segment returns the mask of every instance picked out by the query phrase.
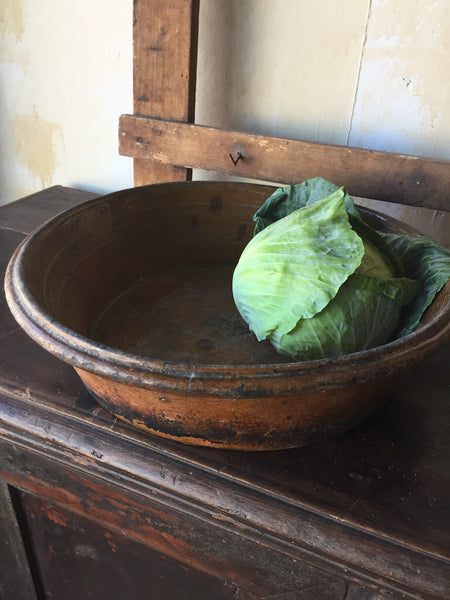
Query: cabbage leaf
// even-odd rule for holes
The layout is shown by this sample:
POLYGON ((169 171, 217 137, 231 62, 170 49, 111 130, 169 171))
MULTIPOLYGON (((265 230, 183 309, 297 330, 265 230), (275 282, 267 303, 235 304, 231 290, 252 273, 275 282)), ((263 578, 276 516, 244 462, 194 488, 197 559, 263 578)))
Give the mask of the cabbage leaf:
POLYGON ((407 235, 382 233, 385 240, 402 262, 407 276, 416 280, 420 283, 421 289, 414 299, 405 309, 402 314, 399 325, 398 338, 411 333, 417 326, 425 311, 433 301, 436 295, 450 279, 450 250, 441 246, 428 237, 415 237, 407 235))
POLYGON ((335 298, 314 318, 300 320, 295 328, 287 334, 280 334, 279 330, 272 333, 270 340, 278 351, 291 357, 296 360, 310 360, 338 356, 378 346, 391 340, 398 323, 403 304, 409 301, 417 291, 416 282, 408 278, 398 278, 385 280, 363 275, 353 274, 339 290, 335 298))
POLYGON ((289 332, 295 327, 299 320, 312 317, 323 309, 336 294, 343 283, 360 265, 364 252, 364 245, 360 237, 351 227, 345 207, 344 192, 338 188, 334 193, 310 206, 300 208, 266 227, 253 237, 243 252, 233 274, 233 295, 238 310, 259 340, 266 339, 275 329, 281 334, 289 332))
POLYGON ((321 177, 314 177, 316 178, 306 179, 303 183, 279 188, 266 200, 253 216, 253 220, 255 223, 254 234, 258 233, 267 226, 286 216, 295 210, 312 205, 338 191, 341 190, 343 194, 344 202, 347 213, 359 218, 361 217, 355 206, 353 199, 343 187, 339 187, 321 177))

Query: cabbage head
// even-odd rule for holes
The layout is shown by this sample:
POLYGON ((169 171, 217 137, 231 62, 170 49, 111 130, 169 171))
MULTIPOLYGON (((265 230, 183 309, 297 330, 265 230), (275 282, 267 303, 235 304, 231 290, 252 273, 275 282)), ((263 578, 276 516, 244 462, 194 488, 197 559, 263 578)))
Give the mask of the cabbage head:
POLYGON ((255 214, 255 235, 244 249, 233 274, 232 289, 235 303, 242 317, 259 340, 268 339, 279 352, 297 360, 310 360, 347 354, 380 345, 393 339, 398 328, 403 307, 412 301, 421 288, 418 280, 405 276, 403 266, 391 244, 362 220, 351 198, 345 191, 319 177, 298 185, 278 189, 255 214))

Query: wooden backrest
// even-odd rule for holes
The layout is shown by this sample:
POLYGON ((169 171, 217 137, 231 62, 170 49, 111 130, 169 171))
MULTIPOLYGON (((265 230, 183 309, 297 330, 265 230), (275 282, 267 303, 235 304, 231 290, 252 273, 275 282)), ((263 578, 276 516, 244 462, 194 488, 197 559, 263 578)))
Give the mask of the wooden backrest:
POLYGON ((350 194, 380 200, 449 211, 450 161, 316 143, 251 134, 197 125, 193 122, 194 114, 198 33, 199 0, 135 0, 133 29, 134 47, 134 115, 121 115, 119 122, 119 153, 134 158, 134 182, 136 186, 145 184, 189 179, 192 168, 283 184, 297 183, 308 177, 321 176, 339 185, 344 185, 350 194))

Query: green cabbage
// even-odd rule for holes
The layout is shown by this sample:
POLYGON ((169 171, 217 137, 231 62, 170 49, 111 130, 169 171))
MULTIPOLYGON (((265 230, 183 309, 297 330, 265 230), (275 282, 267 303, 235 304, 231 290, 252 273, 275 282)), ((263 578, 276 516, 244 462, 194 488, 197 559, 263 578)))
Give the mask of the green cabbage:
POLYGON ((363 221, 351 198, 345 190, 321 178, 314 178, 297 185, 278 189, 254 215, 255 234, 242 253, 233 275, 232 290, 237 309, 259 341, 268 339, 280 353, 286 354, 295 360, 308 360, 342 355, 378 346, 411 331, 434 296, 450 277, 450 257, 448 252, 430 240, 380 234, 363 221))
POLYGON ((296 210, 265 228, 253 238, 244 250, 234 272, 233 279, 233 295, 239 311, 259 340, 267 338, 275 331, 285 334, 291 331, 301 319, 311 318, 324 308, 337 293, 340 287, 361 263, 364 253, 363 242, 350 225, 343 201, 343 192, 339 190, 328 197, 311 206, 296 210))

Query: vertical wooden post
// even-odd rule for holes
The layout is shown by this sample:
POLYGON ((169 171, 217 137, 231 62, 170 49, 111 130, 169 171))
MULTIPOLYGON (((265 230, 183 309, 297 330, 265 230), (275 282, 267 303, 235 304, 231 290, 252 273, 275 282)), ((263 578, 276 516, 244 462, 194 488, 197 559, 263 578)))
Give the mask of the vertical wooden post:
MULTIPOLYGON (((151 116, 188 122, 193 122, 194 116, 198 31, 199 0, 134 0, 133 38, 134 42, 134 80, 133 91, 135 115, 151 116)), ((190 170, 143 159, 134 159, 134 182, 135 186, 166 181, 176 181, 190 179, 190 170)))

